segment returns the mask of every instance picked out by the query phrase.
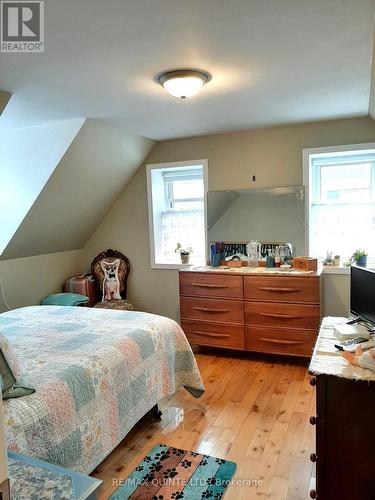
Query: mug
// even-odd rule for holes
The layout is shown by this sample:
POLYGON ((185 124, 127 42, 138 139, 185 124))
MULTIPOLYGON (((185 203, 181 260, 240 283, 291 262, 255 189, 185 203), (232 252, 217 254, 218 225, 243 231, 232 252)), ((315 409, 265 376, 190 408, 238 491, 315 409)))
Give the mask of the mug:
POLYGON ((274 256, 270 255, 269 254, 266 258, 266 266, 267 268, 271 268, 275 267, 275 260, 274 256))
POLYGON ((211 257, 211 266, 214 267, 219 267, 220 265, 220 254, 212 254, 211 257))

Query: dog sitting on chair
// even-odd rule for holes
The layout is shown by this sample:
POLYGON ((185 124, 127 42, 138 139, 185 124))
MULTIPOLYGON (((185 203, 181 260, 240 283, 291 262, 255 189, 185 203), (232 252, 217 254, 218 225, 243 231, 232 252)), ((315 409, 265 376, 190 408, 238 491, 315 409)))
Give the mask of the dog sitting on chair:
POLYGON ((115 259, 113 262, 101 261, 100 265, 104 273, 103 286, 103 290, 102 301, 114 300, 116 299, 121 300, 120 289, 120 285, 118 277, 118 271, 120 263, 119 259, 115 259))

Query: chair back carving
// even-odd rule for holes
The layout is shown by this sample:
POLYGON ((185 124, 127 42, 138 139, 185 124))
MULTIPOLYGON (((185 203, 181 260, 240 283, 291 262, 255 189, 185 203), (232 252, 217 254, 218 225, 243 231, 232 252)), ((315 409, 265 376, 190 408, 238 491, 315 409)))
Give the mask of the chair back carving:
POLYGON ((101 301, 117 299, 126 299, 127 291, 127 282, 130 270, 130 264, 128 258, 123 254, 116 250, 108 249, 95 257, 91 264, 91 271, 101 296, 101 301))

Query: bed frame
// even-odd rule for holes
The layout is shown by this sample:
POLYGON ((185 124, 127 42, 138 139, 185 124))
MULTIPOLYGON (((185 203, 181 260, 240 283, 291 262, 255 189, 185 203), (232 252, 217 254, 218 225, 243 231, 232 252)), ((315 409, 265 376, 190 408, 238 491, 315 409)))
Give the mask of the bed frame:
POLYGON ((156 404, 147 414, 151 419, 156 421, 160 421, 162 417, 162 413, 159 408, 158 404, 156 404))

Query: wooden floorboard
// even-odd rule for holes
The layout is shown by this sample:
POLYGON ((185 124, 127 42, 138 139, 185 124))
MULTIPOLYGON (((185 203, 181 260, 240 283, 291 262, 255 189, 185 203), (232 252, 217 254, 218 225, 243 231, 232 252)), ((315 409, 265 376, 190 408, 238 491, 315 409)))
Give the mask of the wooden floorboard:
POLYGON ((234 479, 248 482, 241 485, 231 485, 225 495, 225 500, 273 499, 278 500, 306 500, 314 471, 309 458, 310 453, 315 450, 314 429, 309 423, 309 416, 315 414, 314 389, 310 386, 305 361, 282 358, 257 356, 252 354, 206 350, 196 355, 206 389, 205 394, 197 400, 180 388, 174 397, 160 404, 163 415, 162 422, 151 422, 148 418, 141 421, 92 475, 104 481, 97 497, 101 500, 107 499, 117 487, 117 481, 125 478, 154 445, 161 443, 235 461, 237 468, 234 479), (249 486, 251 479, 258 486, 249 486))

